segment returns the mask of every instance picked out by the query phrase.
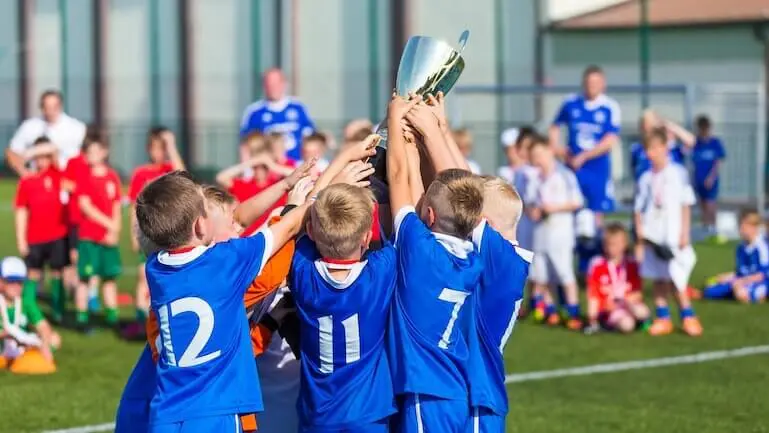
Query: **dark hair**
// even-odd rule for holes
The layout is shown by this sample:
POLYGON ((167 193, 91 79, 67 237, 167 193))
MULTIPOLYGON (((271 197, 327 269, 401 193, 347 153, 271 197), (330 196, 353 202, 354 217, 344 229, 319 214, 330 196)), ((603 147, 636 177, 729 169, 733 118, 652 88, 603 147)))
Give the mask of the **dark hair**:
POLYGON ((303 144, 310 141, 317 141, 321 142, 323 146, 327 146, 327 137, 323 134, 316 132, 306 136, 302 139, 302 144, 303 144))
POLYGON ((744 208, 740 210, 739 217, 739 222, 741 223, 748 219, 751 219, 753 224, 760 224, 760 214, 756 208, 744 208))
POLYGON ((41 95, 39 99, 39 106, 42 107, 44 100, 49 97, 56 97, 59 101, 61 104, 63 101, 63 97, 61 92, 57 90, 53 89, 49 89, 44 91, 41 95))
POLYGON ((702 114, 702 115, 697 116, 696 121, 695 119, 696 126, 700 129, 707 129, 711 128, 712 124, 710 118, 706 115, 702 114))
POLYGON ((535 132, 530 135, 531 139, 530 142, 529 149, 533 149, 536 147, 550 147, 549 139, 543 135, 535 132))
POLYGON ((590 75, 595 74, 599 74, 603 75, 604 74, 603 69, 599 66, 594 64, 586 67, 583 72, 583 79, 587 78, 590 75))
POLYGON ((33 144, 34 146, 51 143, 50 139, 46 136, 44 135, 39 137, 33 142, 33 144))
POLYGON ((144 235, 159 248, 167 250, 177 248, 189 242, 192 228, 198 218, 206 216, 205 201, 201 188, 186 171, 175 171, 158 178, 148 184, 143 188, 136 201, 136 215, 139 228, 144 235))
POLYGON ((607 224, 604 228, 604 236, 610 236, 622 233, 623 234, 627 234, 627 231, 624 225, 619 222, 615 221, 607 224))
POLYGON ((532 137, 537 134, 536 129, 530 125, 526 125, 519 128, 518 135, 514 144, 516 147, 520 147, 524 142, 528 138, 532 137))
POLYGON ((655 127, 645 136, 643 144, 645 149, 649 147, 653 140, 658 140, 661 144, 666 144, 668 140, 667 130, 663 127, 655 127))
POLYGON ((157 125, 149 128, 147 135, 146 148, 148 151, 155 140, 162 140, 162 134, 170 130, 166 127, 161 125, 157 125))

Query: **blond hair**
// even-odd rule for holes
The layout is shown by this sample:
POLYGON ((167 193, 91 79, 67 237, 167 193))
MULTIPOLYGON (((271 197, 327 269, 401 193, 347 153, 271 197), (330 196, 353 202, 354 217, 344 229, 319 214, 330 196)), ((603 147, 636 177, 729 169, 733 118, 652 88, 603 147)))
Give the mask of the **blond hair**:
POLYGON ((209 204, 218 206, 223 208, 227 206, 232 205, 236 203, 236 198, 231 194, 225 190, 217 186, 213 185, 205 185, 201 188, 203 189, 203 194, 205 198, 209 204))
POLYGON ((321 191, 311 209, 310 216, 311 234, 318 250, 322 256, 334 259, 348 259, 361 252, 361 241, 371 229, 373 219, 374 201, 373 194, 367 189, 345 184, 335 184, 321 191))
POLYGON ((453 236, 462 239, 468 239, 473 230, 480 221, 483 205, 483 186, 481 178, 465 170, 459 169, 448 169, 439 173, 428 188, 423 197, 423 205, 432 208, 435 214, 435 221, 431 231, 453 236))
POLYGON ((258 132, 251 132, 242 140, 241 144, 247 147, 251 156, 255 156, 267 150, 267 139, 262 133, 258 132))
POLYGON ((503 179, 495 176, 483 176, 483 215, 492 222, 498 229, 502 230, 515 232, 523 211, 523 202, 517 190, 503 179))

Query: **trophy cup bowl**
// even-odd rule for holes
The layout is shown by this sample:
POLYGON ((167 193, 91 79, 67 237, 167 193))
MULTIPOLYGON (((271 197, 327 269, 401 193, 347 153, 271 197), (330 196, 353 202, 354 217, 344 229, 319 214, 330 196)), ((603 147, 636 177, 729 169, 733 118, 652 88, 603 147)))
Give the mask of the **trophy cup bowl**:
MULTIPOLYGON (((443 92, 445 96, 456 83, 464 69, 465 63, 461 54, 469 36, 469 31, 465 30, 460 37, 460 47, 458 51, 445 41, 425 36, 412 36, 407 42, 402 53, 397 73, 395 91, 398 96, 408 98, 411 93, 422 96, 443 92)), ((377 154, 371 161, 375 168, 374 178, 386 184, 386 172, 385 155, 388 135, 386 118, 376 129, 376 133, 382 138, 377 145, 377 154)))

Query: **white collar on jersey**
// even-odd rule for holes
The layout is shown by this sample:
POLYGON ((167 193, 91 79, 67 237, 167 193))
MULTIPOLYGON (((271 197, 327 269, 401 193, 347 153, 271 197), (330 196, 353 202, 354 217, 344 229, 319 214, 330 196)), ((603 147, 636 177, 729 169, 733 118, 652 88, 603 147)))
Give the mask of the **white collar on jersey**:
POLYGON ((292 100, 288 97, 284 97, 279 100, 275 101, 265 100, 266 106, 270 111, 275 112, 279 112, 285 110, 288 105, 292 100))
POLYGON ((748 244, 747 244, 745 248, 747 252, 751 252, 760 246, 763 241, 763 235, 759 234, 753 241, 748 244))
POLYGON ((463 240, 459 238, 445 234, 433 232, 433 234, 437 241, 451 254, 459 258, 463 259, 467 258, 468 254, 474 249, 473 243, 467 240, 463 240))
POLYGON ((590 110, 594 110, 598 108, 606 103, 607 98, 605 94, 601 94, 597 95, 594 99, 588 100, 583 94, 582 98, 583 98, 586 109, 590 110))
POLYGON ((366 260, 359 262, 348 264, 343 264, 331 263, 318 259, 314 263, 316 269, 323 280, 335 289, 340 290, 346 289, 354 283, 360 275, 367 263, 366 260), (335 270, 343 269, 350 270, 350 273, 341 281, 337 280, 332 276, 330 270, 335 270))
POLYGON ((195 260, 201 256, 210 246, 201 245, 182 253, 171 253, 167 251, 162 251, 158 253, 158 261, 162 264, 175 267, 182 266, 195 260))

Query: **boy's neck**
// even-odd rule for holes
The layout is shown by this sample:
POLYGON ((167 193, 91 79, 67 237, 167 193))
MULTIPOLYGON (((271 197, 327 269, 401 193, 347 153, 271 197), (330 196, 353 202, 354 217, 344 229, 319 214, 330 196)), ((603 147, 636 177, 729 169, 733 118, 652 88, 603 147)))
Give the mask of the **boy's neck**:
POLYGON ((621 256, 609 257, 607 255, 607 261, 610 263, 617 265, 622 263, 624 259, 624 255, 619 255, 621 256))
POLYGON ((757 241, 761 236, 760 232, 759 234, 758 232, 756 235, 746 241, 747 246, 748 245, 751 245, 757 241))
POLYGON ((554 172, 556 167, 556 165, 555 161, 550 161, 542 167, 542 170, 543 174, 548 175, 554 172))
POLYGON ((93 174, 97 175, 101 175, 106 174, 107 170, 107 165, 104 163, 99 163, 91 166, 91 170, 93 174))
POLYGON ((668 164, 668 162, 667 157, 666 159, 656 162, 652 162, 652 170, 655 172, 659 172, 663 170, 668 164))
POLYGON ((351 266, 360 262, 362 257, 359 253, 357 255, 342 259, 338 259, 323 257, 322 261, 328 265, 328 274, 337 281, 344 281, 349 276, 352 271, 351 266))

